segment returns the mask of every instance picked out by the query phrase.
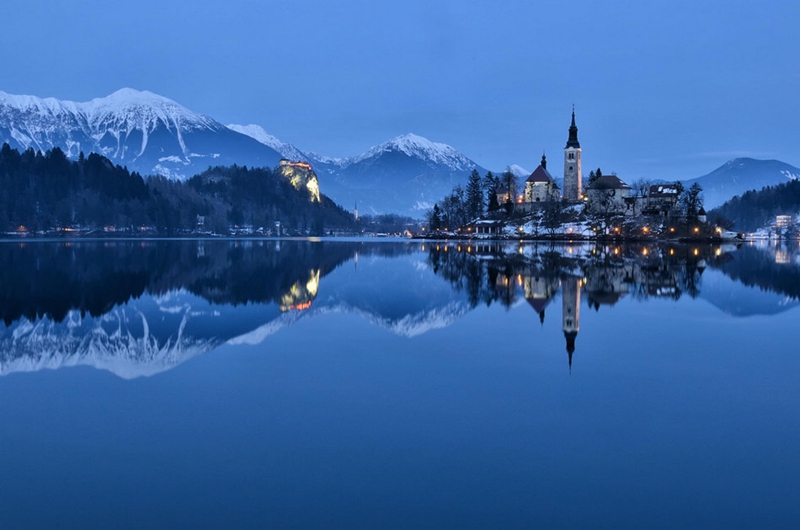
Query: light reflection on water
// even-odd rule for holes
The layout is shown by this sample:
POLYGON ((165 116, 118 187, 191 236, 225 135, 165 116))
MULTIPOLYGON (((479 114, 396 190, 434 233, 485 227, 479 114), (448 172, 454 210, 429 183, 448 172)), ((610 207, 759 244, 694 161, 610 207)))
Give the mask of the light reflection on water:
POLYGON ((796 446, 800 438, 796 356, 800 261, 792 247, 525 245, 487 242, 379 244, 287 241, 116 242, 0 245, 3 329, 0 335, 0 409, 4 512, 9 526, 387 526, 792 526, 799 521, 796 446))

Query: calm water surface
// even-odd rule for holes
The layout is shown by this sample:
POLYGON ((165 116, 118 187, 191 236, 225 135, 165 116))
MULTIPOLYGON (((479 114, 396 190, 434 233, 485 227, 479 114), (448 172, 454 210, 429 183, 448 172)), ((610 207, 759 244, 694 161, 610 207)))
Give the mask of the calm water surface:
POLYGON ((273 241, 83 242, 0 242, 0 470, 0 520, 4 528, 314 527, 671 528, 795 528, 800 526, 800 308, 800 256, 795 246, 550 246, 546 245, 273 241))

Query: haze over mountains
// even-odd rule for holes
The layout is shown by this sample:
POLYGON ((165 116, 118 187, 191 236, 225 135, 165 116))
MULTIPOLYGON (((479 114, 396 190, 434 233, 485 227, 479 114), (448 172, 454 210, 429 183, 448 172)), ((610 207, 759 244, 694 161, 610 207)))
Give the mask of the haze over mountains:
MULTIPOLYGON (((347 209, 357 206, 361 213, 399 213, 421 218, 430 207, 449 193, 456 184, 465 184, 467 176, 474 168, 485 175, 486 169, 453 148, 410 133, 380 144, 355 157, 335 158, 304 151, 271 135, 258 125, 224 125, 210 117, 196 113, 167 98, 148 92, 124 88, 106 97, 82 103, 30 96, 17 96, 0 91, 0 143, 6 142, 18 149, 48 150, 59 146, 69 157, 77 158, 80 152, 95 152, 144 175, 156 174, 183 180, 215 165, 276 166, 281 158, 310 162, 317 173, 322 191, 347 209)), ((703 185, 706 207, 714 207, 735 195, 800 176, 800 169, 775 160, 766 161, 742 158, 731 161, 705 176, 684 181, 688 188, 695 181, 703 185)), ((523 182, 528 170, 512 164, 512 170, 523 182)))

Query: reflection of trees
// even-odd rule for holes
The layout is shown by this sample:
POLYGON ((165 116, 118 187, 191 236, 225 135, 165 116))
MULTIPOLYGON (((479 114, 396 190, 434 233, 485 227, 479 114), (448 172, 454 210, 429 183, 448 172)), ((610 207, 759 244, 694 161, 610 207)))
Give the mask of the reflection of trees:
POLYGON ((373 245, 288 241, 211 240, 207 241, 116 241, 99 242, 19 243, 0 244, 0 282, 4 287, 0 295, 0 316, 7 325, 22 317, 32 320, 46 316, 61 322, 72 309, 97 317, 106 313, 116 306, 147 293, 160 294, 177 289, 185 289, 214 303, 225 304, 261 303, 272 302, 281 304, 297 285, 301 285, 298 303, 307 303, 314 297, 319 279, 359 252, 392 255, 411 252, 407 245, 373 245))
POLYGON ((555 294, 557 279, 580 277, 590 306, 598 309, 602 305, 612 305, 625 295, 641 300, 653 297, 679 299, 684 293, 694 297, 699 294, 702 273, 709 258, 722 259, 715 254, 725 255, 715 247, 694 247, 676 244, 664 246, 650 245, 603 245, 593 246, 535 245, 523 247, 512 245, 499 245, 490 248, 440 245, 434 246, 429 250, 429 260, 435 272, 449 281, 456 290, 466 292, 473 306, 480 302, 489 305, 497 300, 506 307, 511 307, 522 295, 535 309, 546 305, 534 300, 547 300, 555 294))
POLYGON ((734 254, 716 257, 708 262, 710 266, 720 270, 729 277, 750 287, 754 287, 784 295, 800 300, 800 252, 790 252, 785 247, 777 249, 787 254, 774 254, 767 249, 745 246, 734 254))
POLYGON ((481 263, 472 257, 473 248, 469 246, 459 252, 459 247, 444 245, 432 245, 429 250, 428 261, 433 271, 450 282, 454 289, 465 292, 471 307, 475 307, 481 302, 489 304, 495 299, 493 285, 497 277, 497 271, 486 270, 481 263))

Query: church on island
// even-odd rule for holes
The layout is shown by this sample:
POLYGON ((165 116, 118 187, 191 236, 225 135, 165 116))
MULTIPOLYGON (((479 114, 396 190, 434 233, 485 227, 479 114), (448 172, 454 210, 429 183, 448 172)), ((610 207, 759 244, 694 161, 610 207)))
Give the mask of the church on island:
POLYGON ((465 231, 484 237, 514 237, 530 235, 537 237, 545 233, 550 237, 562 237, 591 239, 597 237, 651 237, 663 234, 668 237, 703 237, 736 239, 737 235, 707 224, 706 213, 702 206, 701 188, 684 190, 680 182, 653 185, 643 178, 629 185, 615 174, 605 175, 598 169, 590 172, 586 182, 583 175, 582 148, 579 140, 575 111, 573 107, 567 141, 563 151, 563 181, 559 184, 548 169, 548 161, 543 153, 539 165, 527 178, 518 193, 504 180, 496 189, 496 205, 500 205, 499 210, 490 210, 488 216, 470 224, 465 231), (517 225, 513 230, 506 226, 512 223, 517 225))
POLYGON ((558 185, 547 169, 547 157, 543 154, 540 164, 527 179, 525 183, 524 193, 517 200, 517 207, 524 212, 531 212, 537 203, 565 200, 576 203, 582 201, 583 197, 582 182, 582 169, 581 156, 582 152, 578 138, 578 130, 575 120, 575 113, 573 108, 568 140, 564 152, 563 198, 558 185))

